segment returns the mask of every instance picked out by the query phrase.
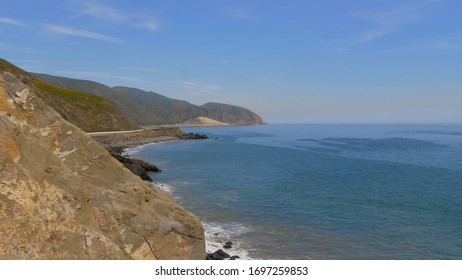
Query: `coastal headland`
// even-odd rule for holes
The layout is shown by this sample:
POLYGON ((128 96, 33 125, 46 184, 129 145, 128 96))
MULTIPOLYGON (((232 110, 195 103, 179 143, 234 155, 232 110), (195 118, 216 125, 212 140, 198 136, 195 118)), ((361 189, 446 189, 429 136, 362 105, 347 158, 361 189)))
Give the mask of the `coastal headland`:
POLYGON ((198 218, 176 203, 170 195, 135 176, 93 139, 78 127, 67 121, 40 98, 35 87, 24 83, 10 72, 0 72, 0 258, 7 259, 204 259, 206 255, 203 225, 198 218))
POLYGON ((148 92, 141 93, 147 100, 137 102, 130 94, 98 84, 94 87, 86 87, 87 81, 63 79, 65 84, 52 85, 39 80, 29 73, 0 58, 0 222, 0 258, 5 259, 206 259, 204 228, 199 218, 187 211, 174 201, 171 194, 153 185, 147 172, 161 172, 155 165, 125 156, 121 152, 126 148, 167 141, 198 139, 207 139, 205 135, 183 132, 178 126, 193 125, 215 125, 261 123, 261 118, 244 108, 223 104, 210 103, 201 107, 148 92), (139 112, 142 104, 148 104, 147 112, 158 112, 159 116, 152 116, 148 123, 141 122, 127 112, 139 112), (88 93, 91 88, 100 94, 102 88, 111 93, 106 97, 88 93), (127 98, 110 100, 115 96, 127 98), (176 104, 175 110, 167 104, 176 104), (147 129, 145 125, 157 125, 147 129), (129 109, 123 104, 132 104, 129 109))

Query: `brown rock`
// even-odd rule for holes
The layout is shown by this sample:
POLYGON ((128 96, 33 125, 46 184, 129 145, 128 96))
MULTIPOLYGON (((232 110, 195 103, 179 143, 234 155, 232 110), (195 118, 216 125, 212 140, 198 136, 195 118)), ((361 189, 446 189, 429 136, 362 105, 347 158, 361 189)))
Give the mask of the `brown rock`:
POLYGON ((64 120, 35 94, 34 90, 27 87, 11 74, 3 72, 0 77, 0 258, 17 259, 204 259, 205 253, 203 228, 198 218, 186 211, 174 202, 170 195, 155 188, 135 176, 83 131, 64 120))

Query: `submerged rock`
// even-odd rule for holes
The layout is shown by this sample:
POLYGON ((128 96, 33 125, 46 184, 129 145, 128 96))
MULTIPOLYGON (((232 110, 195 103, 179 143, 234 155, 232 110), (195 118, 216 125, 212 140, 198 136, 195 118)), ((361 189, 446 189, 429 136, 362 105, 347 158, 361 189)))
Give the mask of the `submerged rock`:
POLYGON ((11 74, 2 72, 0 78, 0 259, 203 259, 206 254, 203 228, 199 219, 174 202, 170 195, 135 176, 93 139, 80 129, 66 121, 34 93, 35 89, 28 87, 11 74))

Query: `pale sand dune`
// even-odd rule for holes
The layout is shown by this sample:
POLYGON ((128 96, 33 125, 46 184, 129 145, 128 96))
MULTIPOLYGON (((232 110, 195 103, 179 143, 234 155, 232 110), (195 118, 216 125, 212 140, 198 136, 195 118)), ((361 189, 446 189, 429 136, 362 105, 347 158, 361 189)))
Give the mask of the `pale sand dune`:
POLYGON ((230 125, 227 123, 222 122, 206 117, 200 116, 193 119, 187 121, 179 125, 186 126, 217 126, 230 125))

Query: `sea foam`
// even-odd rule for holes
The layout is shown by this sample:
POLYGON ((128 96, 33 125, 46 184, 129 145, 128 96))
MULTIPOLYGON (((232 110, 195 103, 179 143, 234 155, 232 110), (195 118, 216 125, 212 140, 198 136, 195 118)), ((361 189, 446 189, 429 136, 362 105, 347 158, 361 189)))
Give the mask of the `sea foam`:
POLYGON ((242 248, 246 245, 242 242, 237 240, 236 237, 246 232, 250 231, 250 229, 238 223, 224 224, 214 223, 212 222, 210 223, 203 221, 206 243, 206 249, 207 253, 212 253, 220 249, 221 249, 227 253, 231 256, 239 256, 241 259, 246 260, 253 259, 249 256, 249 252, 244 248, 242 248), (232 247, 228 249, 224 249, 223 246, 230 241, 232 242, 232 247))
POLYGON ((169 184, 157 182, 152 182, 154 183, 150 183, 155 187, 158 188, 163 191, 168 193, 172 194, 174 190, 174 186, 169 184))

